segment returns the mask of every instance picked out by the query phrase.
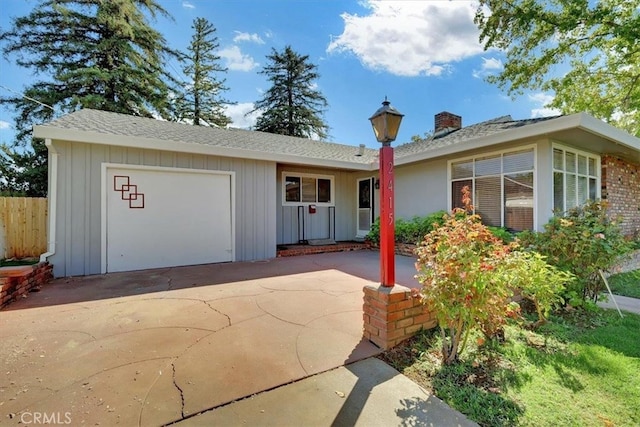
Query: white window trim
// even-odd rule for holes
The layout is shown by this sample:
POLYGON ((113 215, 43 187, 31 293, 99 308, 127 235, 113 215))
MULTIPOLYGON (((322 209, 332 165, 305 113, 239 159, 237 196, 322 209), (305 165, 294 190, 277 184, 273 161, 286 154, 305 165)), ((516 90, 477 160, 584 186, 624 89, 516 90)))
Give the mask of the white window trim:
MULTIPOLYGON (((537 229, 538 219, 538 191, 537 172, 539 168, 538 161, 537 148, 537 144, 526 144, 528 145, 519 146, 506 149, 487 152, 480 152, 476 154, 448 160, 447 165, 447 208, 450 213, 452 210, 452 204, 451 183, 453 182, 452 175, 452 164, 467 160, 506 154, 521 151, 532 149, 534 157, 533 182, 534 189, 533 200, 533 230, 537 229)), ((501 211, 501 223, 504 227, 504 205, 501 211)), ((501 189, 500 200, 504 200, 504 186, 501 184, 501 189)), ((473 168, 473 183, 475 186, 475 162, 473 168)), ((475 193, 475 188, 471 188, 472 198, 475 193)), ((501 170, 500 176, 505 175, 501 170)))
MULTIPOLYGON (((565 156, 563 156, 563 169, 556 169, 554 162, 554 151, 556 148, 565 152, 570 152, 576 155, 576 158, 580 155, 587 157, 587 166, 588 164, 588 159, 591 158, 595 159, 596 163, 595 170, 596 168, 596 198, 597 200, 601 199, 601 191, 602 179, 601 175, 602 171, 601 156, 598 154, 582 150, 554 141, 552 142, 551 161, 551 167, 552 173, 559 172, 563 173, 563 194, 565 194, 561 211, 563 212, 567 210, 566 203, 567 174, 574 174, 577 176, 584 176, 588 179, 593 177, 592 175, 579 173, 576 167, 576 172, 568 172, 566 169, 565 156)), ((552 196, 555 190, 552 175, 552 196)), ((576 206, 580 206, 579 202, 576 206)))
POLYGON ((335 206, 335 177, 331 175, 314 174, 295 172, 291 172, 283 171, 282 174, 281 186, 282 196, 282 206, 305 206, 312 205, 329 207, 331 206, 335 206), (331 202, 292 202, 286 201, 286 176, 298 177, 300 178, 307 177, 305 178, 325 179, 330 181, 331 202))

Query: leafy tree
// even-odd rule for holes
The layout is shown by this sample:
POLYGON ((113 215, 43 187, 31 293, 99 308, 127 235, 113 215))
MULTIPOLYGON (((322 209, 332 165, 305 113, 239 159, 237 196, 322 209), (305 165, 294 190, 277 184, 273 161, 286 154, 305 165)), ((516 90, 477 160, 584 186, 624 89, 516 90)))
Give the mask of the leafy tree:
POLYGON ((31 151, 18 151, 6 145, 0 145, 0 176, 2 176, 2 180, 0 180, 0 195, 13 196, 44 197, 47 193, 47 149, 42 140, 34 138, 31 151))
POLYGON ((640 135, 640 0, 603 0, 594 2, 585 0, 481 0, 476 13, 475 22, 479 26, 485 49, 496 48, 506 50, 506 62, 503 71, 497 75, 489 77, 489 81, 495 83, 512 95, 520 94, 526 89, 553 91, 556 97, 549 105, 567 113, 585 111, 628 131, 633 134, 640 135), (565 65, 571 66, 568 72, 563 69, 565 65))
MULTIPOLYGON (((41 0, 29 15, 13 19, 11 30, 0 32, 0 42, 5 43, 2 50, 5 56, 15 56, 17 64, 31 70, 41 78, 27 87, 22 95, 1 98, 0 103, 11 105, 16 112, 15 123, 17 134, 14 144, 27 147, 31 140, 31 126, 83 107, 149 117, 156 114, 170 118, 169 94, 176 80, 163 69, 164 60, 170 57, 178 57, 177 53, 167 47, 165 39, 149 25, 145 14, 170 16, 155 0, 41 0)), ((38 181, 46 182, 46 153, 41 142, 35 142, 30 153, 33 162, 24 166, 25 175, 36 173, 38 181)), ((21 157, 14 159, 20 162, 27 160, 21 157)))
POLYGON ((289 45, 281 53, 272 48, 272 54, 267 56, 269 62, 260 73, 266 75, 272 84, 271 88, 265 93, 264 97, 255 104, 256 108, 252 112, 260 110, 264 113, 258 118, 255 129, 261 131, 292 136, 323 139, 327 138, 328 127, 322 116, 324 110, 328 104, 325 98, 315 87, 315 82, 319 77, 317 66, 309 62, 309 56, 296 53, 289 45))
POLYGON ((178 115, 179 119, 190 119, 194 125, 209 124, 224 127, 231 123, 231 119, 225 115, 223 105, 228 102, 220 97, 221 92, 228 90, 224 85, 225 79, 219 80, 213 73, 224 73, 228 69, 218 64, 221 58, 214 53, 219 46, 219 42, 215 35, 216 29, 209 21, 203 18, 196 18, 193 23, 194 33, 186 55, 187 64, 183 68, 184 73, 191 79, 181 97, 178 101, 179 107, 178 115))

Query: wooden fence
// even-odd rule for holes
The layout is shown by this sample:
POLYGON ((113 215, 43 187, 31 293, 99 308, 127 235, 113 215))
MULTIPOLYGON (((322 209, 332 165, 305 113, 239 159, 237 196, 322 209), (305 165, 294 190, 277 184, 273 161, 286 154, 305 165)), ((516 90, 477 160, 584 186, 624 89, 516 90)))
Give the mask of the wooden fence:
POLYGON ((47 198, 0 197, 0 258, 15 258, 36 257, 47 251, 47 198))

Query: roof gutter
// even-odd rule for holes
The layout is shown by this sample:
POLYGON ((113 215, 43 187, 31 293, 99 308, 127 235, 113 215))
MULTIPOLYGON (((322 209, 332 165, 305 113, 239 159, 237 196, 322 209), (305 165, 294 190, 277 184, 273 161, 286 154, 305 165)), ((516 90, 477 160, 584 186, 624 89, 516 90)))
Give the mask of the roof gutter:
POLYGON ((640 152, 640 139, 584 113, 572 114, 547 121, 501 132, 491 135, 466 141, 462 144, 456 144, 418 153, 403 156, 396 159, 396 165, 402 165, 449 155, 471 150, 478 149, 493 145, 531 138, 547 136, 554 133, 571 129, 582 129, 587 132, 593 133, 618 144, 634 150, 640 152))
POLYGON ((58 168, 58 160, 59 154, 53 145, 51 139, 46 139, 45 144, 49 152, 49 177, 48 212, 49 219, 48 232, 48 241, 47 252, 40 255, 40 262, 48 262, 48 258, 54 255, 56 251, 56 229, 57 207, 58 168))

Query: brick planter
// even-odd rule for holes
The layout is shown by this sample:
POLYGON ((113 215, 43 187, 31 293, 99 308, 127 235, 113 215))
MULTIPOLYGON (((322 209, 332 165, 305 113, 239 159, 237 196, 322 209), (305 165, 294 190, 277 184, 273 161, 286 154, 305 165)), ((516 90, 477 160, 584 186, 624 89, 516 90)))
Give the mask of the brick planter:
POLYGON ((12 302, 34 290, 38 289, 42 286, 50 281, 52 277, 52 266, 48 263, 41 263, 34 265, 7 267, 0 268, 0 309, 4 308, 12 302))
MULTIPOLYGON (((415 251, 418 246, 414 244, 402 243, 396 243, 394 251, 398 255, 406 256, 415 257, 415 251)), ((368 247, 372 249, 379 250, 379 244, 369 241, 365 242, 368 247)))
POLYGON ((391 288, 378 285, 366 285, 364 289, 364 304, 363 308, 364 332, 364 337, 383 349, 387 350, 409 338, 422 329, 430 329, 436 326, 435 318, 422 303, 419 294, 415 293, 409 288, 397 285, 391 288))

